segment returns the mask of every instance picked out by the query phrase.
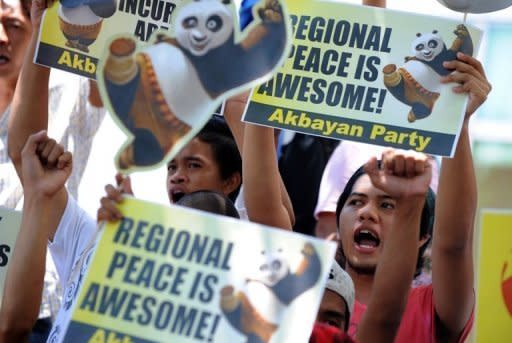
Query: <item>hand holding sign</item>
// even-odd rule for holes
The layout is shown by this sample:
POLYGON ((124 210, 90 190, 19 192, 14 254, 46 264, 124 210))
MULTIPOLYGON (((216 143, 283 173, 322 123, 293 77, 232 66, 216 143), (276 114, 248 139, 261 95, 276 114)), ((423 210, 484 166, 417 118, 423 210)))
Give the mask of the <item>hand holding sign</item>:
POLYGON ((120 125, 132 138, 121 150, 115 161, 119 170, 130 171, 135 169, 155 167, 164 163, 185 145, 205 123, 224 98, 248 88, 271 74, 287 55, 288 29, 287 16, 280 1, 272 0, 263 0, 253 9, 258 19, 241 34, 237 28, 235 7, 217 0, 186 1, 178 10, 175 20, 174 37, 160 31, 150 44, 139 48, 134 38, 126 36, 114 38, 109 45, 109 53, 99 71, 98 78, 103 99, 120 125))

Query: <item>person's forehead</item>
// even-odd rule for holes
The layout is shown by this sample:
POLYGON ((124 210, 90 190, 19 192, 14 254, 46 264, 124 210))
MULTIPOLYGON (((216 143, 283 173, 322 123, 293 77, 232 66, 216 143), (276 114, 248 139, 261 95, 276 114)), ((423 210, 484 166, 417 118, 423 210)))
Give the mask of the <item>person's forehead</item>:
POLYGON ((345 301, 341 295, 334 291, 326 288, 321 302, 321 306, 323 310, 326 310, 338 312, 342 314, 346 313, 345 312, 346 306, 345 301))
POLYGON ((367 174, 363 174, 354 184, 353 188, 351 193, 359 193, 368 195, 387 196, 387 193, 375 187, 372 183, 369 176, 367 174))
POLYGON ((186 144, 183 148, 175 157, 175 160, 187 160, 193 158, 205 159, 210 160, 213 156, 212 150, 210 145, 202 141, 197 138, 193 138, 188 144, 186 144))

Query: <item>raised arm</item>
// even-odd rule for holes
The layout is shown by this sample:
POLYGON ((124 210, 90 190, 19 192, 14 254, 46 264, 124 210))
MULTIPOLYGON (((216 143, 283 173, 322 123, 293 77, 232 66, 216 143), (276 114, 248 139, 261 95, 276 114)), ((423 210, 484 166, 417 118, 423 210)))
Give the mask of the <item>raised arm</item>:
POLYGON ((456 150, 454 159, 445 158, 442 163, 436 204, 435 221, 433 236, 432 257, 433 269, 432 273, 435 309, 437 315, 436 330, 437 337, 443 341, 453 340, 458 338, 468 322, 474 307, 473 242, 474 221, 477 204, 477 195, 476 182, 469 140, 468 127, 469 118, 473 113, 486 99, 492 87, 487 80, 481 63, 469 56, 459 53, 456 61, 447 62, 445 66, 456 71, 445 78, 444 82, 456 82, 461 84, 453 89, 457 93, 468 93, 469 97, 466 114, 456 150))
POLYGON ((42 14, 45 8, 45 0, 35 0, 32 2, 31 15, 31 19, 33 28, 31 41, 21 69, 12 103, 11 111, 11 115, 9 119, 9 126, 8 153, 21 179, 21 152, 27 140, 30 135, 41 130, 46 130, 48 123, 48 86, 50 69, 34 64, 32 60, 35 52, 42 14))
POLYGON ((244 199, 249 219, 254 222, 281 228, 291 230, 294 222, 294 216, 291 202, 280 175, 278 168, 274 132, 272 128, 264 127, 242 123, 241 118, 250 93, 246 92, 227 100, 224 116, 234 136, 242 156, 243 185, 244 199))
POLYGON ((432 174, 432 170, 428 156, 410 151, 400 151, 388 150, 383 155, 382 169, 378 169, 376 159, 372 158, 366 165, 365 170, 368 174, 374 186, 383 190, 395 200, 395 214, 392 227, 383 249, 381 259, 377 266, 374 283, 367 308, 358 330, 357 340, 361 342, 392 342, 398 329, 407 301, 411 282, 413 278, 417 259, 421 215, 432 174))
POLYGON ((54 208, 59 206, 61 194, 65 195, 64 184, 71 172, 71 154, 55 143, 46 136, 46 132, 42 131, 29 137, 22 153, 22 173, 25 181, 23 214, 20 231, 16 242, 10 267, 8 272, 0 314, 0 342, 17 342, 26 340, 38 316, 44 281, 46 255, 48 238, 52 235, 58 225, 62 213, 56 213, 54 208))

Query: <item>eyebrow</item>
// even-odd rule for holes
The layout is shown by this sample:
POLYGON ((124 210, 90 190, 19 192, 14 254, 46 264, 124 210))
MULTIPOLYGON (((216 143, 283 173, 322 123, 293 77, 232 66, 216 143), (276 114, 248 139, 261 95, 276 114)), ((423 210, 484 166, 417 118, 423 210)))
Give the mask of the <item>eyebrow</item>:
POLYGON ((186 159, 184 160, 188 162, 192 161, 203 162, 203 159, 199 157, 195 156, 188 156, 183 159, 186 159))
MULTIPOLYGON (((357 196, 365 198, 368 198, 368 195, 364 193, 354 192, 352 192, 349 197, 353 196, 357 196)), ((389 195, 385 194, 381 194, 377 196, 377 197, 381 199, 385 199, 396 200, 396 199, 389 195)))

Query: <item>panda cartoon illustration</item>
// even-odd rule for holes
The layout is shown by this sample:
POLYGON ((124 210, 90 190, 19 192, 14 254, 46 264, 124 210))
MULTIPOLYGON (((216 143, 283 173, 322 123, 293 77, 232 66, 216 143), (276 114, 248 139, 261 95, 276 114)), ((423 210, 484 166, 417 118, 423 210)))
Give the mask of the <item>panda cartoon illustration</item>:
POLYGON ((443 62, 456 59, 457 52, 462 52, 469 55, 473 55, 473 43, 469 32, 465 25, 459 24, 454 32, 456 37, 449 50, 436 29, 430 33, 418 33, 416 38, 412 43, 412 50, 415 56, 405 57, 405 64, 398 68, 395 64, 388 64, 383 69, 385 86, 396 99, 412 107, 407 118, 409 122, 428 117, 432 112, 435 104, 440 95, 441 84, 440 77, 448 75, 452 71, 443 67, 443 62))
POLYGON ((88 53, 89 47, 97 38, 101 30, 103 19, 111 17, 115 13, 117 5, 117 0, 60 0, 60 5, 58 10, 59 24, 61 30, 66 39, 66 46, 75 49, 88 53))
POLYGON ((236 42, 235 7, 227 0, 194 0, 183 5, 178 11, 175 18, 174 37, 159 33, 153 43, 136 52, 136 41, 130 37, 120 37, 112 41, 102 73, 98 77, 103 78, 107 101, 123 126, 133 135, 133 140, 123 148, 116 161, 119 169, 125 170, 156 165, 176 150, 172 150, 178 141, 184 141, 197 131, 206 122, 220 102, 220 96, 231 90, 263 77, 273 70, 284 56, 287 40, 287 27, 280 3, 276 0, 261 0, 258 9, 259 19, 256 24, 249 27, 248 31, 240 42, 236 42))
POLYGON ((256 277, 247 279, 244 288, 236 292, 234 286, 226 285, 221 290, 220 304, 222 313, 232 327, 247 337, 247 342, 255 343, 268 342, 279 327, 279 323, 286 313, 286 309, 294 300, 314 286, 319 280, 321 273, 321 261, 312 243, 306 243, 302 251, 302 261, 296 271, 292 274, 289 264, 279 251, 275 253, 263 252, 259 267, 259 272, 256 277))

